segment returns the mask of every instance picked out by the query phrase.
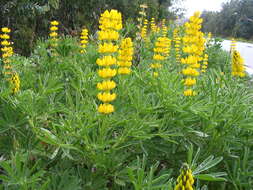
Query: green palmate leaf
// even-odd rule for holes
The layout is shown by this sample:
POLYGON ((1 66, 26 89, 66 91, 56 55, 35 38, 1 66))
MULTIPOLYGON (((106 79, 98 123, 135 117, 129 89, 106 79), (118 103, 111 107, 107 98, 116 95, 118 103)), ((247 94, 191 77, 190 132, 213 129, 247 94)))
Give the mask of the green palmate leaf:
POLYGON ((193 146, 191 143, 189 148, 188 149, 187 158, 187 162, 190 166, 192 164, 193 154, 193 146))
MULTIPOLYGON (((197 174, 199 175, 195 175, 194 177, 200 180, 209 181, 227 181, 226 178, 221 177, 220 178, 218 174, 218 176, 214 174, 197 174)), ((221 176, 224 176, 227 174, 225 172, 224 175, 221 176)))
POLYGON ((198 159, 199 159, 200 153, 200 148, 198 148, 197 152, 196 152, 194 157, 191 163, 190 161, 189 164, 192 166, 190 167, 195 167, 198 159))
POLYGON ((52 132, 47 129, 43 128, 37 129, 41 132, 39 132, 39 138, 43 141, 49 144, 56 145, 60 144, 59 140, 52 132))
POLYGON ((208 190, 208 189, 207 185, 205 185, 200 189, 203 190, 208 190))
POLYGON ((4 175, 0 175, 0 179, 3 181, 8 181, 10 179, 8 177, 4 175))
POLYGON ((213 167, 219 163, 223 160, 223 157, 219 157, 214 159, 214 156, 210 156, 200 164, 199 165, 193 172, 194 175, 198 174, 209 169, 213 167))
POLYGON ((121 186, 126 186, 126 183, 124 181, 117 178, 113 181, 115 181, 115 183, 121 186))

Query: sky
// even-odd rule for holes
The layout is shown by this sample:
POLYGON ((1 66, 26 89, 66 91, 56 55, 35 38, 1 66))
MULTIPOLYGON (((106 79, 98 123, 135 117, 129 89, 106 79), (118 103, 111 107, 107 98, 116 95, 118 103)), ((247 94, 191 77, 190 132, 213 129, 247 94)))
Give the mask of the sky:
POLYGON ((222 3, 228 1, 226 0, 185 0, 185 3, 184 1, 183 5, 186 9, 186 17, 190 17, 196 11, 210 10, 211 11, 219 11, 221 8, 222 3))

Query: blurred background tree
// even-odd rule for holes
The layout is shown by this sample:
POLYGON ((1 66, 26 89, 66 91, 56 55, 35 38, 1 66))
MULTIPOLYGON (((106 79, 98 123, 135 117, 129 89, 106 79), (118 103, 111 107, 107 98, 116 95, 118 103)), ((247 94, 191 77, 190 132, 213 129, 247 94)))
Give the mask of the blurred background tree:
POLYGON ((24 55, 29 55, 36 41, 40 37, 46 37, 48 33, 48 28, 50 20, 58 20, 61 24, 61 29, 65 34, 74 35, 84 26, 91 30, 97 30, 98 21, 100 14, 107 9, 116 9, 122 12, 124 21, 129 19, 135 23, 139 10, 139 5, 145 3, 148 5, 148 17, 154 17, 160 20, 164 18, 172 17, 174 13, 171 13, 169 9, 172 5, 183 0, 0 0, 0 25, 9 27, 12 29, 16 51, 24 55))
POLYGON ((204 19, 204 23, 203 28, 204 32, 212 32, 214 35, 224 37, 232 37, 249 39, 253 40, 253 1, 251 0, 232 0, 228 2, 223 4, 221 11, 217 12, 208 11, 204 11, 202 14, 202 18, 204 19))

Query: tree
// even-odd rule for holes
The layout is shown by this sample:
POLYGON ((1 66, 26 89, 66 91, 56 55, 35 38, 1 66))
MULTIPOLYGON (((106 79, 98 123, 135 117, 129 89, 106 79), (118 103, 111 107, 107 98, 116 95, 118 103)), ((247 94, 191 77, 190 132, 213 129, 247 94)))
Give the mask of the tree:
POLYGON ((145 2, 148 6, 148 16, 160 19, 168 17, 170 14, 168 7, 181 0, 0 0, 0 25, 10 27, 15 32, 13 36, 15 36, 14 41, 16 49, 20 53, 28 55, 38 37, 43 37, 47 36, 49 23, 52 20, 56 20, 60 21, 62 27, 61 27, 65 34, 72 34, 77 32, 81 27, 85 26, 90 29, 97 30, 99 15, 107 9, 116 9, 123 13, 123 19, 133 18, 135 22, 139 11, 139 5, 145 2))
POLYGON ((251 0, 231 0, 231 1, 223 4, 222 9, 220 12, 213 12, 207 11, 203 12, 202 17, 204 20, 204 25, 203 30, 206 32, 211 32, 217 35, 228 37, 232 36, 235 37, 244 38, 248 39, 253 38, 253 1, 251 0))

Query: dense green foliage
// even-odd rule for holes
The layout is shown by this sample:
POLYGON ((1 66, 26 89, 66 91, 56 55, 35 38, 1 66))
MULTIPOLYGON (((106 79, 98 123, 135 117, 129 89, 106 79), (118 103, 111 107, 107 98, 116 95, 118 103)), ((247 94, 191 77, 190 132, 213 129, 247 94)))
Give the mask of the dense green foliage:
POLYGON ((48 23, 52 20, 60 20, 63 27, 62 30, 65 34, 74 35, 84 26, 90 29, 96 28, 99 16, 104 10, 113 8, 122 12, 124 20, 128 20, 136 23, 139 10, 140 12, 139 5, 146 2, 149 7, 147 12, 150 17, 154 17, 160 20, 167 17, 173 13, 168 12, 168 7, 177 2, 178 0, 125 0, 0 0, 0 26, 6 26, 15 30, 14 41, 16 45, 16 51, 24 55, 28 55, 39 37, 46 37, 48 34, 48 23))
POLYGON ((211 32, 215 35, 217 36, 230 37, 242 38, 247 39, 253 39, 253 1, 251 0, 232 0, 228 2, 223 4, 222 10, 219 12, 205 11, 202 13, 202 17, 204 20, 203 30, 206 32, 211 32))
POLYGON ((208 47, 210 67, 207 73, 201 76, 198 83, 198 96, 189 98, 182 95, 183 89, 182 76, 178 73, 181 65, 175 65, 174 48, 169 59, 157 79, 152 76, 149 66, 152 56, 151 47, 143 44, 141 52, 141 62, 137 67, 133 67, 133 73, 129 76, 120 76, 114 77, 118 85, 116 92, 118 97, 114 104, 117 110, 113 115, 105 116, 97 113, 98 101, 96 97, 97 92, 96 85, 99 79, 95 62, 99 55, 96 50, 96 41, 91 42, 85 55, 79 53, 80 48, 75 38, 65 37, 60 40, 57 50, 58 56, 52 56, 48 48, 48 41, 39 41, 31 56, 26 58, 21 56, 12 57, 13 64, 20 75, 22 89, 17 95, 11 96, 5 82, 1 79, 0 102, 0 130, 1 180, 0 189, 19 190, 78 190, 84 189, 89 190, 100 189, 125 190, 129 189, 140 190, 173 190, 181 164, 186 162, 191 166, 196 181, 196 190, 222 190, 229 189, 252 190, 253 149, 252 138, 253 123, 252 100, 253 95, 252 82, 247 79, 236 79, 231 77, 230 70, 230 56, 221 50, 218 41, 208 47))

